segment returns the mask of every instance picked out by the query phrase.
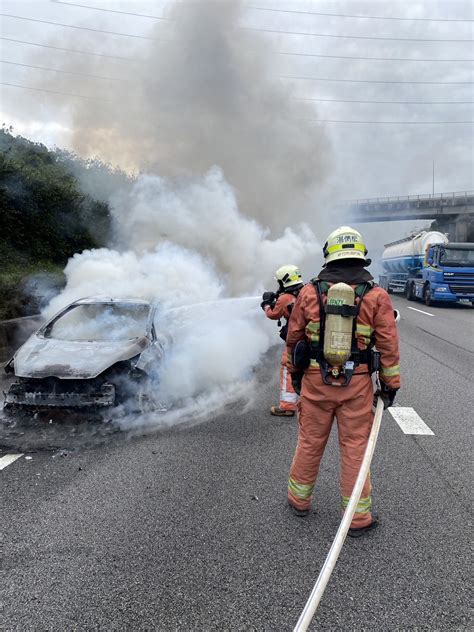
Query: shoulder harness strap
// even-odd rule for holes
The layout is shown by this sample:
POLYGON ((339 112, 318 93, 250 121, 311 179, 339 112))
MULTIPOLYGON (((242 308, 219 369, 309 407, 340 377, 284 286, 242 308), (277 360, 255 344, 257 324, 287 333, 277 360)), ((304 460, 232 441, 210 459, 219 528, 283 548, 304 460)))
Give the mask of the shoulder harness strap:
POLYGON ((357 344, 357 320, 363 300, 366 295, 374 286, 373 282, 365 282, 358 285, 355 289, 355 294, 360 300, 354 305, 355 309, 355 312, 353 320, 352 341, 351 349, 352 355, 357 354, 359 352, 357 344))
POLYGON ((325 312, 324 305, 322 297, 323 294, 326 294, 329 288, 329 284, 323 281, 321 281, 317 278, 312 278, 311 282, 314 288, 318 299, 319 309, 319 315, 320 323, 319 334, 318 351, 322 352, 323 348, 325 327, 325 312))

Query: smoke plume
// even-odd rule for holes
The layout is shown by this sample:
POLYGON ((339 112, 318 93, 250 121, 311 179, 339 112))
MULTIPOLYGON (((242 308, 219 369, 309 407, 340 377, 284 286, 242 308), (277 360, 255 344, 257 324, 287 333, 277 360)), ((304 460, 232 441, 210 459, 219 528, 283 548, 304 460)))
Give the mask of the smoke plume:
MULTIPOLYGON (((173 407, 173 412, 158 419, 159 423, 181 418, 187 412, 197 419, 200 415, 196 401, 200 402, 207 412, 244 393, 247 402, 251 394, 250 383, 253 368, 272 344, 279 340, 276 327, 261 314, 258 296, 234 298, 245 294, 261 292, 264 280, 270 281, 276 268, 288 261, 298 264, 315 257, 320 248, 309 228, 302 226, 299 234, 288 227, 277 240, 270 239, 267 231, 255 221, 242 215, 237 206, 235 195, 218 168, 214 168, 202 178, 194 177, 168 178, 146 175, 139 177, 133 186, 116 195, 112 203, 118 247, 111 249, 104 248, 76 254, 64 269, 67 281, 65 290, 51 301, 46 314, 50 315, 72 301, 85 296, 137 297, 157 302, 159 310, 155 326, 159 335, 164 334, 173 340, 160 367, 159 399, 173 407), (175 409, 179 404, 180 416, 175 409)), ((126 419, 123 425, 136 424, 136 419, 126 419)), ((277 289, 273 281, 267 287, 277 289)), ((110 327, 118 327, 112 321, 110 327)))
MULTIPOLYGON (((133 57, 133 63, 104 58, 65 56, 61 70, 83 74, 63 75, 52 82, 51 88, 96 97, 91 99, 77 99, 72 110, 74 148, 80 155, 97 156, 123 167, 168 176, 192 175, 202 176, 217 163, 236 192, 239 207, 246 214, 276 232, 311 215, 315 219, 314 201, 321 198, 321 188, 330 169, 331 153, 326 135, 321 127, 303 119, 315 119, 314 107, 291 99, 289 89, 276 77, 275 57, 268 43, 258 34, 240 27, 243 8, 240 2, 176 2, 165 15, 170 19, 154 26, 143 46, 118 49, 121 57, 133 57), (84 74, 115 78, 120 80, 94 80, 84 74)), ((57 55, 46 61, 58 68, 57 55)))

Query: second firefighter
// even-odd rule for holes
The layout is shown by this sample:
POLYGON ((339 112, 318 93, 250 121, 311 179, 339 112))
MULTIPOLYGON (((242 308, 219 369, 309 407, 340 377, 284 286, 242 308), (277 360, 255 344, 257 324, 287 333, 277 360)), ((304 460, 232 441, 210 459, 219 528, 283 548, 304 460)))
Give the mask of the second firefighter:
MULTIPOLYGON (((286 335, 291 311, 299 292, 303 286, 302 277, 297 266, 291 265, 281 266, 274 275, 279 287, 277 292, 265 292, 262 297, 261 306, 269 320, 285 321, 280 331, 280 337, 286 341, 286 335)), ((272 406, 270 410, 272 415, 281 416, 294 416, 298 397, 292 385, 291 378, 286 365, 287 355, 286 345, 281 357, 280 374, 280 400, 278 406, 272 406)))

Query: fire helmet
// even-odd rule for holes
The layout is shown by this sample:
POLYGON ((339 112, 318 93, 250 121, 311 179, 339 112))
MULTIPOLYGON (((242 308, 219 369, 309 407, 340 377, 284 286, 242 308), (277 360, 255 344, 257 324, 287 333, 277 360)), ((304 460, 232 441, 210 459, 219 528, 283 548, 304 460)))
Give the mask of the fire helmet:
POLYGON ((352 258, 365 260, 368 251, 367 250, 362 235, 356 230, 348 226, 342 226, 330 233, 323 248, 323 252, 326 264, 333 261, 352 258))
POLYGON ((275 279, 280 283, 283 288, 287 288, 292 287, 298 285, 302 285, 302 277, 300 272, 297 266, 291 265, 286 265, 279 268, 275 273, 275 279))

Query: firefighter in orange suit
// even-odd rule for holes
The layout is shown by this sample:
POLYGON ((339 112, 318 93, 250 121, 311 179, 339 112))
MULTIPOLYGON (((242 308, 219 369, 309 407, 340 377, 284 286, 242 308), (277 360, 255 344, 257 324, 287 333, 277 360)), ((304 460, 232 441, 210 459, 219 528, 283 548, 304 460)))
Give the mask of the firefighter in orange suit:
MULTIPOLYGON (((297 446, 289 474, 288 491, 288 502, 295 516, 305 517, 308 513, 322 456, 329 437, 334 417, 337 421, 341 463, 340 484, 343 510, 347 507, 362 461, 373 421, 373 405, 374 397, 371 373, 378 369, 380 381, 380 393, 386 407, 391 406, 400 384, 399 352, 398 337, 393 308, 387 292, 374 284, 373 278, 365 267, 371 263, 366 258, 367 251, 361 233, 344 225, 330 234, 324 247, 325 264, 320 274, 302 289, 293 308, 287 335, 288 365, 296 391, 301 392, 298 404, 299 414, 299 429, 297 446), (326 325, 329 314, 338 314, 342 318, 352 317, 352 334, 347 336, 350 341, 349 359, 343 366, 333 367, 324 357, 324 339, 329 337, 326 325), (334 284, 343 284, 354 296, 353 306, 337 305, 337 301, 327 301, 334 284)), ((363 488, 349 531, 350 536, 357 537, 376 527, 378 522, 372 514, 371 483, 369 474, 363 488)), ((336 336, 334 344, 343 339, 336 336)))
MULTIPOLYGON (((275 274, 275 278, 278 282, 279 288, 277 293, 267 292, 263 293, 261 306, 268 318, 279 321, 285 318, 285 323, 280 331, 280 336, 284 340, 286 339, 287 325, 293 305, 300 290, 303 286, 301 274, 295 265, 286 265, 278 269, 275 274)), ((294 416, 298 397, 293 388, 290 374, 287 367, 287 351, 286 346, 281 357, 280 376, 280 401, 278 406, 272 406, 270 410, 272 415, 281 416, 294 416)))

